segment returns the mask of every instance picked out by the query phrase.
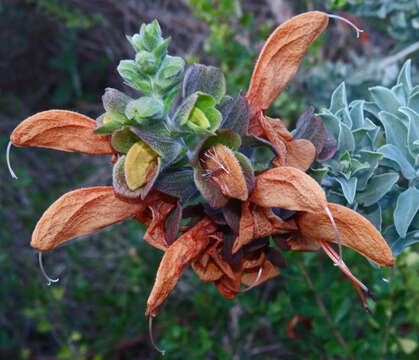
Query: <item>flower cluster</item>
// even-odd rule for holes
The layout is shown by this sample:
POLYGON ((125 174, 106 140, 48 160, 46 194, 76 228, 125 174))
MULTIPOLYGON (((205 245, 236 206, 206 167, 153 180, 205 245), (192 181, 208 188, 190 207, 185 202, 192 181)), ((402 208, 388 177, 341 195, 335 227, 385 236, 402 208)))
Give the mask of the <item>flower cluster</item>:
POLYGON ((278 267, 286 266, 278 246, 296 251, 318 251, 321 247, 332 260, 351 280, 367 309, 363 291, 370 292, 350 271, 342 260, 341 245, 349 247, 382 266, 393 266, 393 256, 382 236, 368 220, 349 208, 328 202, 325 193, 318 183, 305 172, 315 160, 321 162, 332 158, 337 148, 337 141, 310 107, 298 120, 296 132, 292 135, 280 120, 269 117, 264 113, 293 77, 306 51, 328 24, 329 15, 319 12, 308 12, 295 17, 278 27, 268 39, 257 61, 246 96, 227 96, 224 74, 215 67, 193 64, 187 70, 179 87, 184 67, 183 59, 166 54, 170 39, 163 39, 158 22, 142 26, 139 33, 128 38, 136 52, 135 60, 122 60, 117 69, 127 85, 141 92, 142 96, 134 99, 116 89, 107 89, 103 97, 105 112, 95 121, 81 114, 62 110, 50 110, 33 115, 21 123, 11 135, 11 143, 17 146, 33 146, 85 153, 113 155, 113 186, 85 188, 66 193, 48 208, 39 221, 33 233, 31 246, 44 253, 78 236, 90 233, 128 218, 140 221, 148 227, 143 240, 164 252, 147 304, 146 317, 155 317, 185 269, 190 266, 203 282, 213 282, 220 293, 229 299, 279 275, 278 267), (264 171, 255 171, 251 154, 258 146, 272 151, 272 161, 264 171), (329 244, 338 243, 339 253, 329 244))

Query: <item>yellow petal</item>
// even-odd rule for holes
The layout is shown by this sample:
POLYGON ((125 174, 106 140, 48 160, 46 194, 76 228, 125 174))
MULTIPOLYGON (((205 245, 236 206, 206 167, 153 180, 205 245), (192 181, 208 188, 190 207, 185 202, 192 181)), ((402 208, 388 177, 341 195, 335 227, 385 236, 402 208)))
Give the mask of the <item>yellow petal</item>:
POLYGON ((296 16, 279 26, 270 36, 261 52, 253 73, 247 95, 251 107, 254 112, 267 109, 294 76, 302 59, 314 40, 319 36, 326 27, 328 23, 328 15, 324 13, 315 11, 317 12, 309 12, 296 16))
POLYGON ((65 242, 76 237, 94 232, 109 225, 122 221, 145 209, 145 204, 139 200, 124 200, 116 196, 112 187, 94 187, 78 189, 65 194, 56 201, 47 209, 38 222, 32 235, 31 246, 41 251, 48 251, 65 242))
POLYGON ((324 191, 313 178, 296 168, 284 166, 268 170, 256 177, 256 185, 249 199, 252 202, 263 207, 277 207, 290 210, 313 212, 324 212, 327 202, 324 191))
POLYGON ((131 190, 135 190, 142 186, 147 182, 148 174, 149 167, 151 166, 155 169, 156 165, 156 161, 158 154, 151 149, 146 143, 142 141, 138 141, 131 147, 126 156, 124 165, 126 182, 128 186, 131 190))
MULTIPOLYGON (((390 249, 378 230, 365 218, 357 212, 338 204, 329 203, 328 206, 336 223, 343 245, 349 247, 378 264, 385 266, 391 266, 395 263, 390 249)), ((316 213, 304 213, 298 218, 298 223, 301 233, 305 236, 312 239, 337 243, 335 232, 327 214, 325 211, 316 213)))
POLYGON ((17 146, 42 147, 71 152, 77 152, 91 154, 113 154, 114 152, 110 144, 110 136, 93 135, 93 131, 96 127, 96 122, 88 117, 78 113, 64 110, 49 110, 34 115, 21 122, 11 135, 10 139, 13 144, 17 146))

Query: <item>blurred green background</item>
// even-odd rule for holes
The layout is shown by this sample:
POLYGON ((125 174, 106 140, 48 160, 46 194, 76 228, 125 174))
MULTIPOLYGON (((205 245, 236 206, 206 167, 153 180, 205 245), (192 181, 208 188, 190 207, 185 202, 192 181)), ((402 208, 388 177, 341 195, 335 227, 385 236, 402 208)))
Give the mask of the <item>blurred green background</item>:
MULTIPOLYGON (((105 87, 124 88, 115 68, 120 59, 132 57, 132 52, 123 35, 137 32, 140 24, 158 18, 165 35, 172 35, 171 52, 186 58, 188 63, 199 62, 220 66, 227 76, 230 93, 246 92, 255 59, 270 31, 294 14, 313 9, 331 12, 347 17, 366 31, 359 40, 345 23, 333 21, 308 52, 296 77, 274 104, 272 111, 291 126, 309 103, 319 108, 328 104, 331 92, 342 80, 346 81, 350 98, 367 96, 368 87, 375 84, 392 85, 404 60, 411 56, 417 85, 419 58, 419 2, 415 0, 300 0, 296 1, 276 0, 67 0, 0 0, 0 146, 5 150, 10 132, 24 118, 36 112, 53 108, 72 109, 96 118, 102 111, 101 96, 105 87)), ((76 241, 45 256, 48 274, 62 278, 58 284, 48 287, 38 268, 36 253, 29 246, 31 232, 43 211, 61 194, 79 187, 111 184, 110 158, 35 149, 14 148, 10 158, 20 180, 13 181, 7 171, 5 156, 1 157, 0 269, 0 359, 122 359, 157 359, 161 356, 152 348, 148 338, 148 325, 144 316, 145 306, 162 253, 142 241, 143 227, 137 222, 129 221, 76 241)), ((365 314, 352 285, 323 253, 285 254, 288 266, 279 277, 230 301, 221 297, 212 284, 202 284, 190 269, 186 272, 154 323, 155 339, 172 359, 419 359, 419 284, 418 280, 419 256, 413 247, 397 258, 395 280, 389 285, 380 279, 391 274, 372 268, 365 259, 347 249, 344 258, 355 274, 373 289, 379 300, 370 305, 376 316, 365 314)))

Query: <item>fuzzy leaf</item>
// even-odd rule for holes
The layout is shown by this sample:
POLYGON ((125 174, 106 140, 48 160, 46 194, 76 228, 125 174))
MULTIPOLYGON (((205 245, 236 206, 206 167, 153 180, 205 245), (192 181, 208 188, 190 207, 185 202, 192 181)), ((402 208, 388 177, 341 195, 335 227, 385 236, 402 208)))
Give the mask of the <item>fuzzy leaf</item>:
POLYGON ((332 133, 327 130, 326 129, 325 138, 325 139, 323 147, 320 153, 317 157, 317 161, 322 162, 326 161, 330 159, 335 155, 337 148, 337 142, 336 138, 332 135, 332 133))
POLYGON ((236 159, 238 160, 243 172, 249 193, 252 192, 255 184, 255 177, 253 168, 250 160, 243 154, 239 152, 234 152, 236 159))
POLYGON ((71 152, 76 152, 101 155, 104 154, 113 154, 114 152, 110 144, 110 140, 108 136, 101 136, 93 134, 97 124, 93 119, 78 113, 64 110, 50 110, 35 114, 25 120, 18 125, 10 136, 10 141, 16 146, 42 147, 71 152))
POLYGON ((407 138, 408 142, 408 147, 411 154, 414 158, 419 152, 414 143, 419 140, 419 114, 413 110, 407 107, 403 107, 399 110, 402 112, 408 117, 409 121, 408 130, 408 134, 407 138))
POLYGON ((350 129, 346 124, 342 123, 340 125, 340 130, 338 140, 338 144, 337 151, 335 155, 336 158, 340 158, 345 152, 350 152, 354 151, 355 147, 355 143, 354 138, 350 129))
POLYGON ((136 127, 130 126, 131 131, 150 146, 155 152, 159 154, 162 159, 162 164, 163 168, 164 168, 171 164, 178 156, 181 152, 182 148, 181 144, 178 143, 175 138, 148 130, 136 127))
POLYGON ((394 213, 394 223, 398 233, 403 239, 406 235, 409 227, 413 219, 418 212, 419 208, 419 190, 414 187, 410 187, 400 194, 397 200, 396 207, 394 213))
POLYGON ((306 110, 297 122, 296 132, 294 134, 294 139, 306 139, 310 141, 315 146, 317 154, 320 154, 324 146, 325 141, 326 137, 326 129, 321 118, 317 116, 307 116, 306 112, 311 110, 306 110))
POLYGON ((352 204, 354 200, 356 192, 357 184, 358 179, 356 177, 352 177, 348 180, 342 177, 335 177, 336 181, 338 181, 341 186, 344 195, 349 204, 352 204))
POLYGON ((140 91, 146 95, 151 95, 153 91, 148 75, 142 73, 139 68, 135 61, 131 60, 121 60, 117 68, 118 73, 120 74, 126 84, 136 90, 140 91))
POLYGON ((268 108, 275 99, 282 91, 294 76, 303 57, 314 40, 321 34, 328 24, 328 18, 327 14, 320 12, 309 12, 296 16, 279 26, 270 36, 261 52, 254 69, 247 95, 246 94, 253 112, 268 108))
POLYGON ((112 119, 121 122, 121 123, 127 120, 125 116, 125 109, 127 105, 132 99, 121 91, 111 88, 106 88, 103 96, 102 97, 102 101, 105 109, 112 119))
POLYGON ((125 114, 128 119, 134 119, 140 124, 147 120, 157 120, 162 118, 164 110, 164 106, 162 101, 157 99, 154 97, 143 96, 135 100, 130 101, 127 105, 125 110, 125 114))
POLYGON ((336 114, 339 110, 344 109, 348 107, 345 83, 343 81, 333 92, 331 96, 331 103, 329 109, 330 113, 336 114))
POLYGON ((111 141, 112 147, 117 151, 121 153, 127 153, 131 147, 133 145, 140 140, 129 128, 125 127, 118 131, 116 131, 112 134, 111 141))
POLYGON ((395 257, 401 254, 405 248, 406 248, 419 242, 419 231, 414 231, 407 233, 405 238, 401 238, 393 225, 385 230, 383 235, 391 249, 393 254, 395 257))
POLYGON ((381 109, 387 112, 397 114, 399 107, 402 105, 397 97, 390 89, 380 86, 369 88, 369 91, 374 100, 381 109))
POLYGON ((366 190, 357 194, 357 201, 364 206, 370 206, 374 204, 380 200, 383 196, 389 192, 395 183, 397 183, 399 176, 397 173, 392 172, 374 176, 369 180, 366 190))
POLYGON ((194 181, 197 188, 201 194, 208 203, 212 208, 221 208, 227 204, 229 198, 223 194, 217 184, 213 182, 199 166, 194 168, 194 181))
POLYGON ((221 111, 223 119, 221 126, 224 129, 229 129, 234 131, 240 135, 247 135, 248 131, 250 116, 250 109, 249 104, 246 98, 240 95, 235 98, 229 101, 222 107, 221 111))
POLYGON ((409 96, 408 101, 408 107, 412 109, 417 112, 419 112, 419 91, 416 92, 409 96))
POLYGON ((408 59, 404 64, 398 76, 397 83, 397 84, 401 84, 403 88, 405 96, 409 95, 412 89, 411 70, 411 59, 408 59))
POLYGON ((113 172, 112 183, 115 193, 124 197, 129 198, 136 198, 140 197, 142 190, 141 188, 135 190, 131 190, 128 186, 125 177, 125 162, 126 156, 121 156, 115 164, 114 163, 113 172))
MULTIPOLYGON (((355 129, 364 128, 364 101, 357 101, 352 107, 350 111, 350 116, 352 120, 352 127, 353 131, 355 129)), ((353 104, 352 102, 351 105, 353 104)))
POLYGON ((388 144, 383 146, 378 149, 379 152, 383 153, 385 158, 394 161, 398 165, 398 169, 402 172, 403 176, 409 180, 416 178, 416 173, 414 168, 402 153, 399 148, 390 144, 388 144))
POLYGON ((185 74, 183 82, 183 98, 186 98, 196 92, 200 92, 208 94, 212 96, 217 104, 221 101, 225 94, 226 90, 226 81, 223 72, 218 68, 195 63, 189 67, 185 74))
POLYGON ((181 169, 177 170, 172 170, 164 172, 160 175, 159 179, 155 182, 154 187, 159 190, 175 197, 178 197, 182 203, 186 202, 197 190, 194 182, 193 173, 193 169, 181 169))

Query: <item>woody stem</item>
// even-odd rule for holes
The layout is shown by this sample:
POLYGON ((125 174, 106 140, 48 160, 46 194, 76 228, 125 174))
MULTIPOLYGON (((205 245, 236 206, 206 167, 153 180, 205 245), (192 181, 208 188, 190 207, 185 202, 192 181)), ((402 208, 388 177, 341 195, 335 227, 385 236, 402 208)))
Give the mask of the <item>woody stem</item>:
POLYGON ((310 278, 306 268, 301 260, 297 259, 298 264, 301 270, 306 281, 310 288, 314 293, 316 301, 320 309, 324 315, 331 329, 337 340, 345 351, 346 351, 349 356, 350 360, 356 360, 356 359, 346 343, 343 337, 338 328, 334 325, 333 321, 328 312, 320 296, 316 290, 310 278))

